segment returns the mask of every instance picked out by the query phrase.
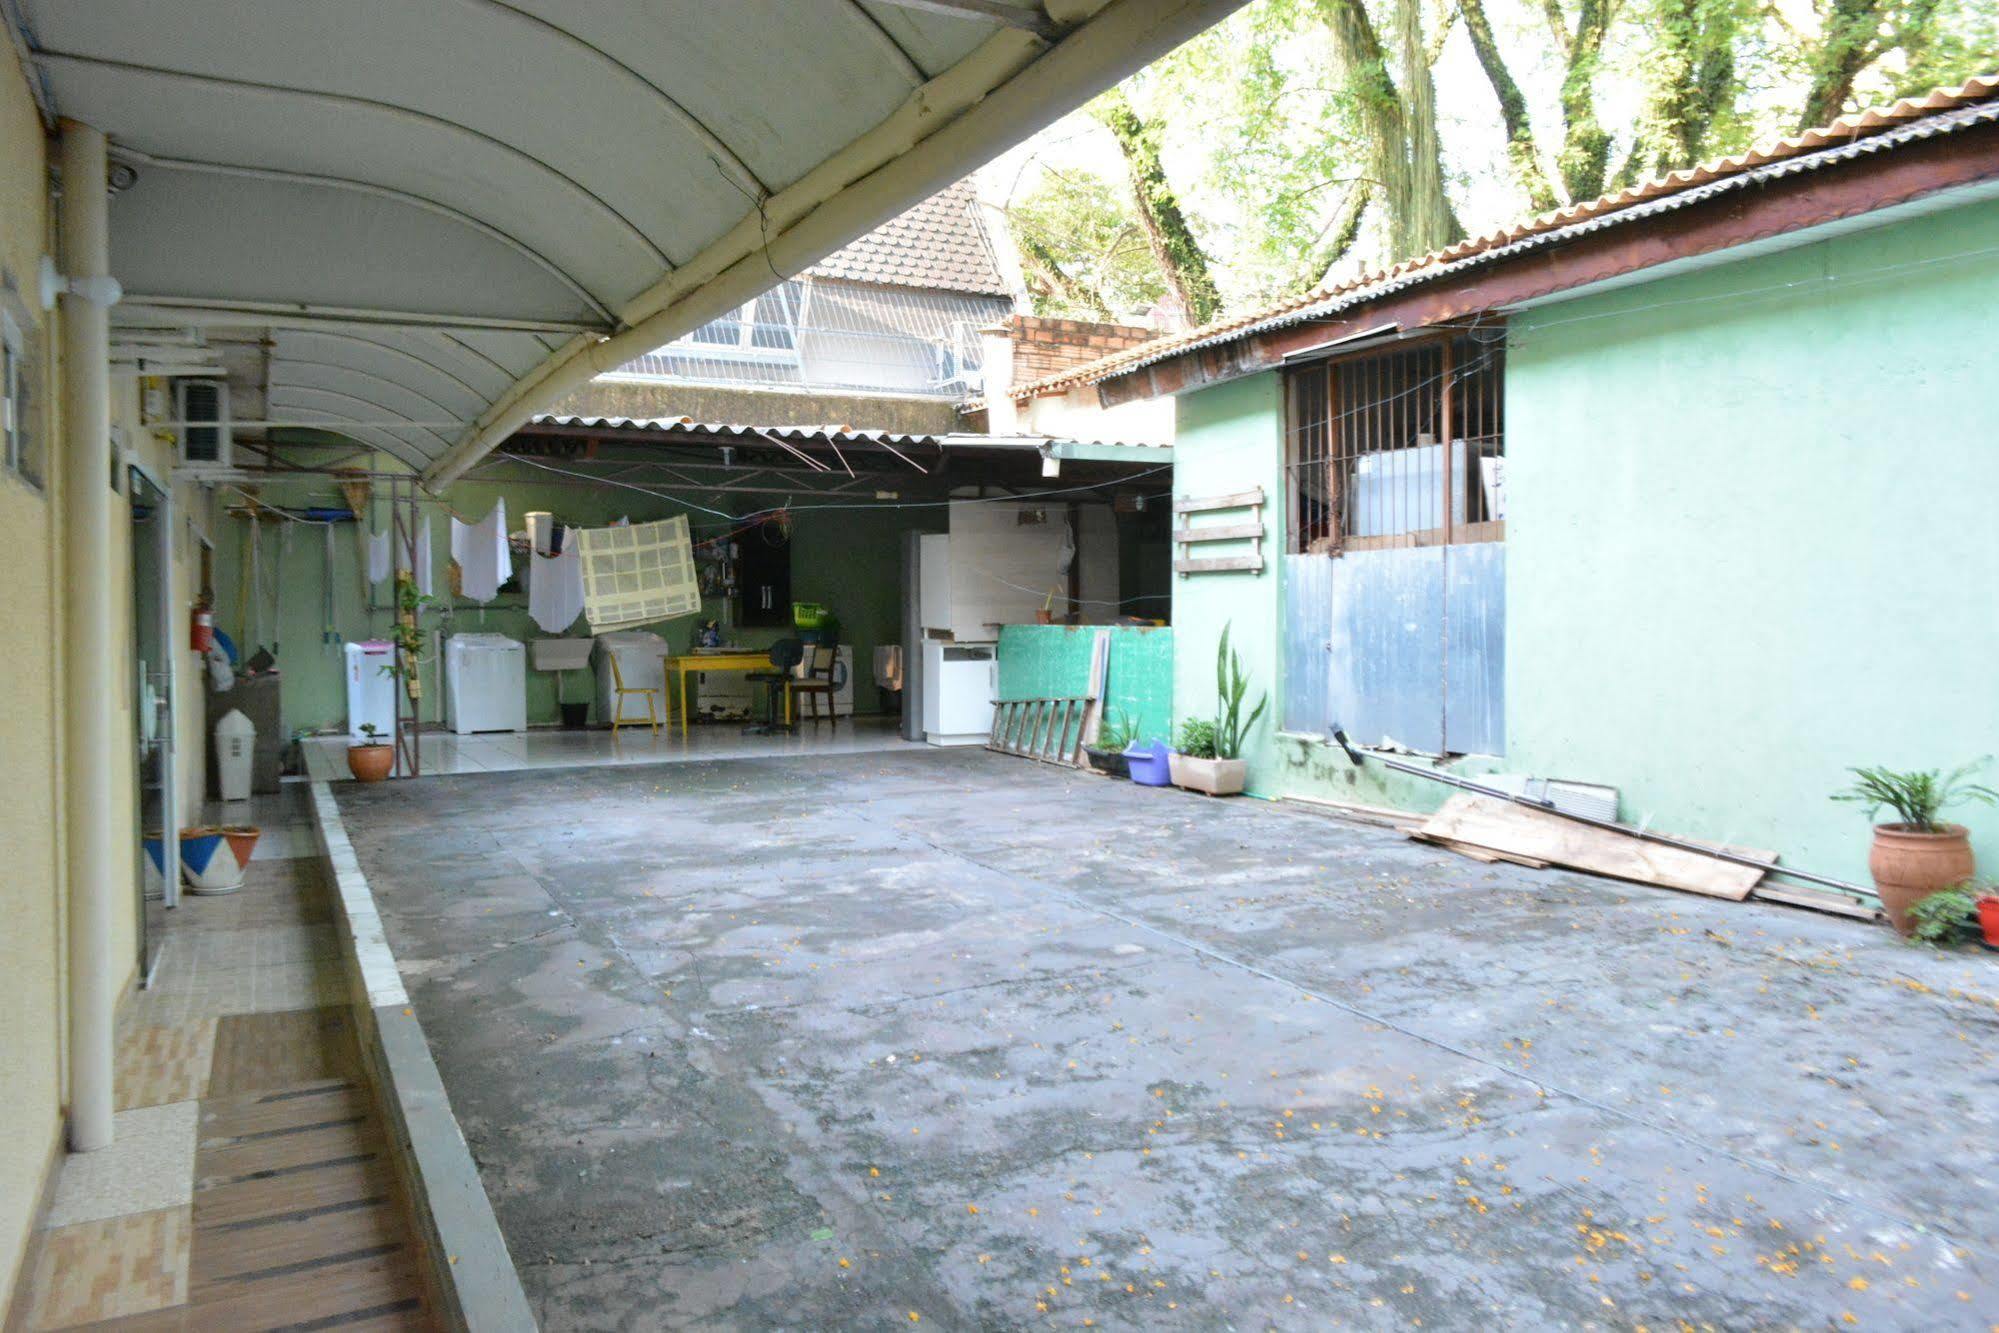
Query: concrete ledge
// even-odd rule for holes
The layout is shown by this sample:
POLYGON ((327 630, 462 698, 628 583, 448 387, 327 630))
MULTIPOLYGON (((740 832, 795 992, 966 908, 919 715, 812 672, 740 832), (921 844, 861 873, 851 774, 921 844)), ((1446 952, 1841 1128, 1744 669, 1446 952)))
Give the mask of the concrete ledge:
POLYGON ((453 1327, 487 1333, 536 1329, 534 1317, 418 1021, 410 1006, 368 884, 347 836, 329 784, 315 780, 311 792, 317 841, 334 878, 343 952, 355 993, 356 1024, 387 1119, 413 1212, 428 1253, 431 1284, 444 1319, 453 1327))

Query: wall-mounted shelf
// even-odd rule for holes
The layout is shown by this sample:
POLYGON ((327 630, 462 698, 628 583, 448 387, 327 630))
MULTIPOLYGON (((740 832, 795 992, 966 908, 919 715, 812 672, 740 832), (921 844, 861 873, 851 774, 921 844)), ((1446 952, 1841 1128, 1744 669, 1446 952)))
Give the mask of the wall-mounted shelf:
POLYGON ((1179 575, 1232 572, 1259 572, 1265 567, 1261 548, 1265 535, 1263 515, 1264 491, 1260 487, 1245 491, 1212 496, 1175 499, 1173 509, 1177 522, 1172 536, 1175 547, 1174 572, 1179 575), (1247 555, 1204 557, 1193 554, 1204 543, 1250 541, 1252 550, 1247 555), (1188 525, 1180 516, 1221 512, 1247 510, 1247 519, 1199 526, 1188 525))

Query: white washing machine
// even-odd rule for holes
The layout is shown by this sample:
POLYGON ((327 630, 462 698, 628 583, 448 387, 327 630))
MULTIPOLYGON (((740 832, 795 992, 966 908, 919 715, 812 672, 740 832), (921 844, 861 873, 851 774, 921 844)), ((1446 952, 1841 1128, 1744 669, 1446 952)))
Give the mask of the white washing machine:
POLYGON ((348 735, 356 742, 364 740, 363 724, 373 724, 382 742, 393 740, 395 725, 394 679, 387 669, 392 663, 392 645, 386 640, 347 642, 344 647, 346 671, 348 735))
MULTIPOLYGON (((647 631, 614 631, 595 637, 595 652, 597 685, 596 718, 599 725, 609 725, 613 717, 613 680, 611 657, 616 656, 618 670, 626 689, 652 689, 660 692, 656 703, 664 723, 669 697, 666 692, 664 661, 668 653, 668 645, 661 636, 647 631)), ((643 700, 627 699, 623 721, 644 720, 643 700)))
POLYGON ((526 645, 501 634, 464 633, 454 635, 445 642, 445 718, 448 728, 458 734, 492 731, 524 731, 526 727, 526 645))
POLYGON ((937 746, 984 744, 989 740, 996 689, 996 644, 927 640, 924 644, 925 675, 923 704, 925 740, 937 746))

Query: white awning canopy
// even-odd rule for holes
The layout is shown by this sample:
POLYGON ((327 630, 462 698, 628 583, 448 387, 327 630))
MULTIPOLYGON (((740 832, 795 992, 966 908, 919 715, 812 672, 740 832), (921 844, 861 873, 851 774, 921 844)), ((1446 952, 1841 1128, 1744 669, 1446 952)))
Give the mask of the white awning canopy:
POLYGON ((450 481, 540 409, 600 373, 687 332, 882 223, 1227 14, 1240 0, 635 0, 12 0, 47 114, 92 124, 111 138, 119 183, 111 208, 112 265, 128 296, 115 313, 121 347, 176 347, 196 364, 208 336, 259 346, 266 419, 314 422, 405 459, 435 485, 450 481))

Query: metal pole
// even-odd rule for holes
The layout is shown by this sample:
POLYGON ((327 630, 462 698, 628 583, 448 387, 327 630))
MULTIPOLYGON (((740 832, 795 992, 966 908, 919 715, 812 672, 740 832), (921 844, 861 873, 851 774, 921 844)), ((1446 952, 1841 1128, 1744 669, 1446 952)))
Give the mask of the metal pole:
POLYGON ((1560 809, 1552 803, 1494 788, 1454 775, 1357 749, 1341 728, 1331 734, 1357 768, 1368 758, 1386 767, 1463 790, 1503 800, 1588 825, 1782 876, 1816 884, 1853 897, 1871 905, 1880 902, 1877 893, 1845 881, 1754 858, 1727 849, 1560 809))
MULTIPOLYGON (((130 891, 112 852, 120 840, 112 821, 113 717, 117 712, 112 604, 109 357, 108 310, 99 293, 60 295, 64 439, 61 463, 65 626, 64 679, 69 981, 69 1141, 73 1151, 88 1152, 111 1144, 114 1124, 114 1022, 119 974, 110 941, 121 905, 129 909, 130 891)), ((106 137, 94 128, 64 120, 60 136, 61 198, 59 236, 63 269, 72 280, 108 277, 108 189, 106 137)))

